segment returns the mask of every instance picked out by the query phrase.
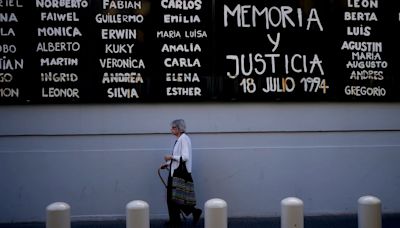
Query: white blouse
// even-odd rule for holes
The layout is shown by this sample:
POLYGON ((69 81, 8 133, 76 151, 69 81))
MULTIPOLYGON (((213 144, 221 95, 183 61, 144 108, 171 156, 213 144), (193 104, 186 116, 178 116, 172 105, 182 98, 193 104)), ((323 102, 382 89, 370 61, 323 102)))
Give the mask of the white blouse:
POLYGON ((171 176, 173 176, 173 173, 176 168, 178 168, 181 156, 183 161, 186 161, 186 167, 188 172, 191 173, 192 171, 192 150, 191 141, 189 137, 184 132, 177 140, 174 146, 172 155, 173 159, 171 167, 171 176))

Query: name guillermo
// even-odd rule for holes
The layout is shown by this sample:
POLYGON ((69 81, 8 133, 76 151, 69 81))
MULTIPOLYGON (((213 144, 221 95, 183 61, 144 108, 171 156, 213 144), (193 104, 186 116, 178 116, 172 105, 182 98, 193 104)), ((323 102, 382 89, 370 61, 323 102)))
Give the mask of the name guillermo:
POLYGON ((144 20, 144 16, 142 15, 132 15, 114 14, 97 14, 95 17, 96 22, 99 23, 142 23, 144 20))

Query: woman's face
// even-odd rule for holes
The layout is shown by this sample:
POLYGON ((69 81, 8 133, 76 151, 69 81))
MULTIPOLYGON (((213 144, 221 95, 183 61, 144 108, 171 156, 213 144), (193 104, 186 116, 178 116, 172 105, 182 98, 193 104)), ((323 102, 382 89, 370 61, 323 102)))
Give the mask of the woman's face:
POLYGON ((179 132, 180 133, 178 128, 175 126, 171 126, 171 133, 176 136, 179 136, 179 132))

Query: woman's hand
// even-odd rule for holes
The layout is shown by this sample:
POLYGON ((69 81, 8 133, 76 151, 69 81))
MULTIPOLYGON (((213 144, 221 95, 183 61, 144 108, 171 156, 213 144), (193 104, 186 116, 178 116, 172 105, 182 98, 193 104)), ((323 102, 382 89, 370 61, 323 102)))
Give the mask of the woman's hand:
POLYGON ((167 163, 165 163, 161 165, 160 168, 160 169, 164 169, 168 168, 169 164, 167 163))
POLYGON ((170 155, 165 155, 164 158, 165 161, 169 161, 173 159, 174 158, 170 155))

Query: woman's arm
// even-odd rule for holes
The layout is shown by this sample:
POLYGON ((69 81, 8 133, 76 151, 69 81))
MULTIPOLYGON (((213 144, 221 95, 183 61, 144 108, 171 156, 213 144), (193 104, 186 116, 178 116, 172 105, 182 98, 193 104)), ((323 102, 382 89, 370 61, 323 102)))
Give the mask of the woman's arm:
POLYGON ((190 155, 191 145, 189 139, 187 137, 187 136, 179 139, 175 146, 173 156, 171 156, 171 159, 179 162, 181 157, 183 161, 187 161, 188 160, 190 155))

